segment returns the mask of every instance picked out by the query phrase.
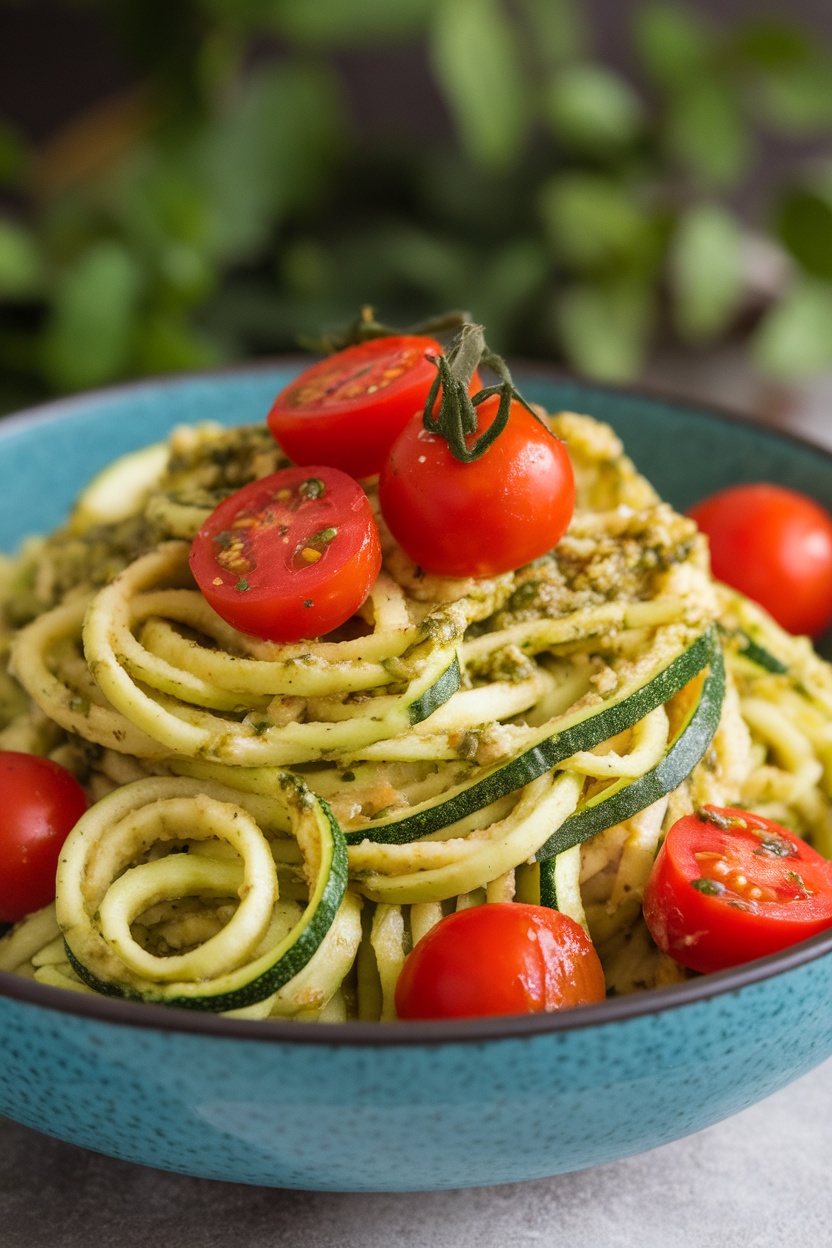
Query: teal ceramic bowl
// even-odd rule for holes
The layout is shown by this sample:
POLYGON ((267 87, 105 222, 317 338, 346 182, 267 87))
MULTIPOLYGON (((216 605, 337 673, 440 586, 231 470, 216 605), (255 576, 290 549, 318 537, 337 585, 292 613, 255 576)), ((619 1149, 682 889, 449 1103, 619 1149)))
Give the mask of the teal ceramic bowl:
MULTIPOLYGON (((432 1189, 511 1182, 580 1169, 646 1150, 707 1126, 770 1094, 832 1054, 832 936, 830 932, 776 956, 691 982, 553 1016, 385 1026, 243 1022, 68 993, 0 974, 0 1112, 45 1133, 117 1157, 198 1176, 271 1186, 360 1191, 432 1189)), ((12 550, 23 536, 58 524, 82 482, 116 455, 159 438, 175 423, 211 417, 229 423, 262 420, 274 394, 296 370, 289 364, 234 373, 170 380, 94 394, 7 419, 0 426, 0 549, 12 550)), ((832 504, 832 456, 711 411, 585 386, 530 370, 521 378, 525 394, 551 408, 589 412, 616 427, 636 463, 679 508, 729 482, 757 479, 779 480, 832 504)))

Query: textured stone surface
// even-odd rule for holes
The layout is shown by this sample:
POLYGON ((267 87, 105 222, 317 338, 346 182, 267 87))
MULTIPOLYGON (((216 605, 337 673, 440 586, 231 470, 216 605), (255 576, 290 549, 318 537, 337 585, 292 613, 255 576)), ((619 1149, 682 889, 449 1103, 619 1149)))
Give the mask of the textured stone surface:
MULTIPOLYGON (((502 1187, 422 1194, 344 1195, 251 1188, 161 1173, 92 1154, 0 1119, 0 1247, 14 1248, 143 1248, 156 1244, 192 1248, 387 1248, 393 1243, 424 1248, 498 1248, 528 1244, 568 1248, 732 1248, 820 1248, 830 1242, 832 1187, 828 1179, 828 1160, 832 1154, 832 1061, 772 1097, 715 1127, 647 1154, 576 1174, 502 1187)), ((407 1165, 407 1141, 402 1140, 402 1166, 407 1165)))

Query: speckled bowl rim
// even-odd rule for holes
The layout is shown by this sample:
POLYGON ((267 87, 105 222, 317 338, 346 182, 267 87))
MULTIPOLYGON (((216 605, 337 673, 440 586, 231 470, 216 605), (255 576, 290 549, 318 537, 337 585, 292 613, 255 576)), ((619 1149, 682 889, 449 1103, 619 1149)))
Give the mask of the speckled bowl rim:
MULTIPOLYGON (((764 958, 690 980, 556 1013, 422 1022, 396 1022, 393 1026, 359 1021, 326 1024, 234 1019, 205 1012, 83 994, 42 984, 0 970, 0 997, 93 1021, 120 1026, 282 1045, 322 1045, 330 1047, 441 1046, 523 1038, 607 1026, 699 1003, 748 988, 832 954, 831 930, 764 958)), ((832 464, 832 452, 809 438, 788 430, 764 426, 748 414, 710 402, 702 402, 648 385, 629 387, 587 381, 539 362, 514 360, 511 367, 516 374, 578 386, 627 398, 660 401, 689 413, 763 432, 769 437, 806 448, 832 464)), ((99 389, 41 404, 0 419, 0 443, 18 428, 59 420, 95 400, 219 377, 243 376, 297 365, 309 357, 288 355, 229 368, 174 374, 99 389)))

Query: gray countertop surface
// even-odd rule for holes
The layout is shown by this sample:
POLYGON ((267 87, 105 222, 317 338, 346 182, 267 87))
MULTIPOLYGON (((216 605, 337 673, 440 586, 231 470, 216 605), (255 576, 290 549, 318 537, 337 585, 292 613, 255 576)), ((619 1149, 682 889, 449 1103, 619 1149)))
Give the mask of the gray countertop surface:
MULTIPOLYGON (((422 1248, 501 1248, 532 1243, 555 1248, 781 1248, 827 1248, 832 1242, 832 1061, 828 1061, 776 1095, 709 1129, 649 1153, 581 1172, 517 1185, 446 1192, 364 1195, 313 1193, 245 1187, 157 1172, 93 1154, 0 1118, 0 1248, 322 1248, 386 1248, 394 1243, 422 1248)), ((826 377, 791 394, 787 405, 761 401, 751 381, 729 363, 704 379, 700 369, 689 385, 677 368, 654 378, 694 397, 723 399, 832 449, 832 379, 826 377)))
POLYGON ((0 1245, 4 1248, 337 1248, 387 1248, 394 1244, 433 1248, 500 1248, 529 1244, 566 1248, 819 1248, 832 1244, 832 1061, 828 1061, 772 1097, 709 1129, 654 1151, 578 1173, 507 1186, 441 1192, 367 1195, 316 1193, 255 1188, 158 1172, 93 1154, 0 1118, 0 1245))

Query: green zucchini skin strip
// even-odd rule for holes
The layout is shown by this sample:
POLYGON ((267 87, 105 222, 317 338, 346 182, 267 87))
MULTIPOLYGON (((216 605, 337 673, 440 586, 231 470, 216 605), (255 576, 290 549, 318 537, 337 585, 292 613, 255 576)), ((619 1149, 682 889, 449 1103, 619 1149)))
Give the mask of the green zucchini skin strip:
MULTIPOLYGON (((177 995, 161 993, 157 990, 141 991, 135 988, 100 979, 79 961, 65 940, 65 948, 69 962, 81 980, 99 994, 117 998, 177 1007, 199 1011, 220 1013, 249 1006, 272 995, 286 984, 307 965, 327 934, 344 897, 348 875, 347 849, 341 829, 328 805, 323 799, 314 798, 331 842, 331 855, 327 879, 312 913, 305 912, 299 926, 301 930, 291 945, 275 963, 255 978, 230 991, 212 994, 207 983, 204 995, 177 995)), ((238 976, 245 974, 245 966, 233 973, 238 976)))
POLYGON ((555 873, 556 854, 551 854, 539 861, 539 902, 541 906, 557 910, 559 909, 555 873))
POLYGON ((738 630, 742 642, 741 655, 765 670, 774 674, 786 674, 789 670, 787 665, 773 655, 766 649, 753 640, 744 630, 738 630))
POLYGON ((697 705, 688 723, 656 766, 634 781, 604 799, 604 794, 594 803, 578 810, 561 825, 537 853, 536 858, 541 864, 541 904, 550 904, 543 901, 544 877, 548 878, 551 872, 543 866, 549 861, 553 864, 557 855, 608 828, 623 822, 648 807, 682 783, 704 756, 712 740, 719 722, 725 687, 725 668, 721 649, 717 644, 714 648, 708 673, 697 705))
POLYGON ((359 844, 365 840, 394 844, 406 844, 452 824, 514 791, 524 787, 580 750, 590 749, 634 724, 650 711, 663 704, 709 664, 720 650, 715 628, 711 627, 644 685, 619 702, 603 705, 574 724, 545 738, 521 754, 500 765, 477 781, 453 794, 400 817, 346 831, 346 844, 359 844))
POLYGON ((458 656, 455 654, 451 663, 428 689, 407 708, 410 724, 414 725, 426 719, 448 700, 460 689, 461 677, 458 656))
POLYGON ((580 924, 589 935, 588 928, 580 894, 580 852, 578 849, 577 858, 568 852, 564 855, 552 856, 537 864, 539 876, 539 893, 538 902, 542 906, 561 911, 580 924))

